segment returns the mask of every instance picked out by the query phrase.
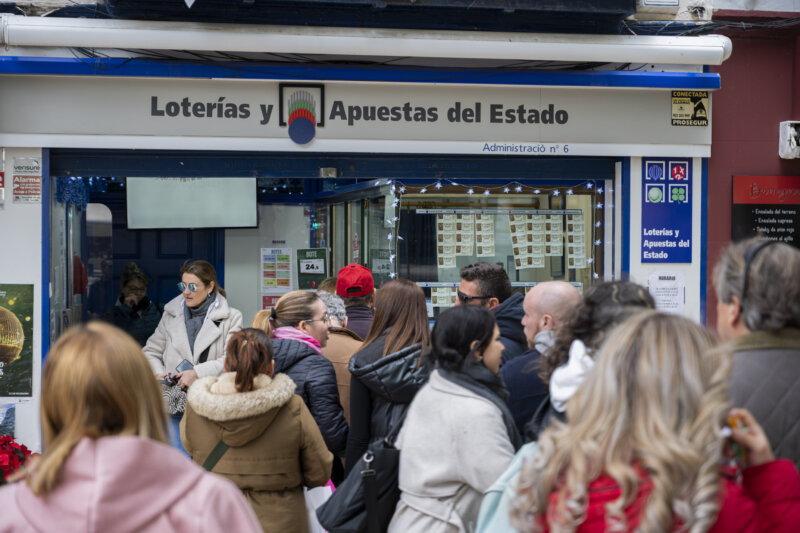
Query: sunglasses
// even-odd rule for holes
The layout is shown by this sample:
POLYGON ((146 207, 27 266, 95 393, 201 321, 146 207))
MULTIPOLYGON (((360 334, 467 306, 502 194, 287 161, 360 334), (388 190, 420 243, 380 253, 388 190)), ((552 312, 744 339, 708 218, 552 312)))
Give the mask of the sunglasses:
POLYGON ((191 283, 187 284, 183 282, 178 282, 177 286, 180 292, 183 292, 188 288, 190 292, 194 292, 193 293, 197 291, 197 286, 195 283, 191 283))
POLYGON ((491 298, 491 296, 470 296, 464 293, 457 289, 457 297, 459 301, 465 304, 473 300, 485 300, 491 298))

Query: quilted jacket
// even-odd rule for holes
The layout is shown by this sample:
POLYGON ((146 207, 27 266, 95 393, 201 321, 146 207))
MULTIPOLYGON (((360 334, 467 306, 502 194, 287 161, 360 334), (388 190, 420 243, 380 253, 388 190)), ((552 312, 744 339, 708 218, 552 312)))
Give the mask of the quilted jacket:
POLYGON ((296 384, 295 394, 302 397, 318 426, 328 448, 334 455, 343 456, 345 452, 348 432, 348 428, 340 401, 336 375, 332 363, 305 343, 290 339, 272 339, 274 352, 275 373, 286 373, 296 384))
POLYGON ((762 426, 773 448, 776 457, 789 458, 800 470, 800 329, 785 329, 778 332, 757 331, 741 336, 734 341, 734 366, 731 381, 730 395, 735 406, 748 409, 762 426))

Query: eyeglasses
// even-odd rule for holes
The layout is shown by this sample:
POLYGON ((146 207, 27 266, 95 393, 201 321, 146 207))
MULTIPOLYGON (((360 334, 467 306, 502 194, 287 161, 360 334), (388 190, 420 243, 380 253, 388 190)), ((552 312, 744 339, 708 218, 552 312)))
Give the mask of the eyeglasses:
POLYGON ((470 296, 464 293, 457 289, 457 297, 461 302, 465 304, 473 300, 485 300, 491 298, 491 296, 470 296))
POLYGON ((147 289, 145 288, 147 287, 140 287, 128 286, 124 289, 131 292, 141 293, 145 293, 147 289))
POLYGON ((180 292, 183 292, 188 288, 190 292, 194 292, 193 293, 197 291, 197 286, 195 283, 191 283, 187 284, 183 282, 178 282, 177 286, 180 292))
POLYGON ((330 323, 330 318, 327 312, 320 318, 318 319, 312 319, 306 320, 304 321, 308 323, 316 321, 321 321, 325 323, 330 323))

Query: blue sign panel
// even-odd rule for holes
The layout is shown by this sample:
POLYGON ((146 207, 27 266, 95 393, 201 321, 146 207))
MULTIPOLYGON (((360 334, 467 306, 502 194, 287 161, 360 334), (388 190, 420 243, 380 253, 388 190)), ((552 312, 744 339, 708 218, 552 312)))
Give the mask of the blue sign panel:
POLYGON ((690 160, 656 159, 643 159, 642 208, 642 253, 641 262, 646 263, 691 263, 692 249, 692 207, 691 202, 692 186, 692 174, 690 160))

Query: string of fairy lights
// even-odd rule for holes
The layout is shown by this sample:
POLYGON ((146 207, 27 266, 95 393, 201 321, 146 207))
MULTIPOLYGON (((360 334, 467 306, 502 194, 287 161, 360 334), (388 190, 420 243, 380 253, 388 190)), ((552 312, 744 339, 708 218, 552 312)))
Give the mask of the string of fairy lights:
MULTIPOLYGON (((393 216, 386 219, 386 226, 392 229, 386 237, 393 245, 394 253, 390 254, 390 271, 388 275, 392 280, 396 278, 397 241, 405 240, 398 232, 399 216, 402 196, 411 194, 424 195, 429 193, 460 192, 469 196, 482 197, 500 196, 509 197, 516 195, 546 195, 550 197, 571 196, 578 194, 593 194, 593 209, 601 213, 594 215, 596 232, 601 232, 603 223, 602 210, 606 208, 613 208, 613 204, 601 201, 604 192, 613 193, 613 189, 606 189, 589 180, 570 186, 534 186, 515 181, 498 185, 479 185, 465 184, 449 179, 440 179, 428 184, 404 184, 395 179, 378 180, 377 185, 389 186, 391 205, 395 212, 393 216)), ((592 244, 596 247, 602 246, 602 239, 596 237, 592 244)), ((591 267, 594 262, 594 257, 588 257, 585 262, 591 267)), ((592 279, 599 279, 598 271, 592 270, 592 279)))

